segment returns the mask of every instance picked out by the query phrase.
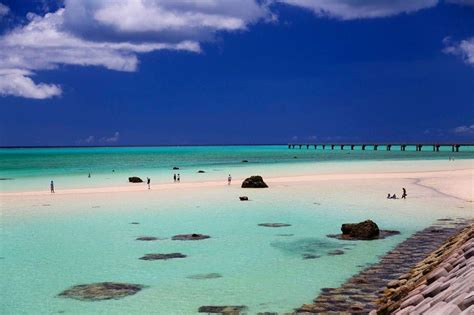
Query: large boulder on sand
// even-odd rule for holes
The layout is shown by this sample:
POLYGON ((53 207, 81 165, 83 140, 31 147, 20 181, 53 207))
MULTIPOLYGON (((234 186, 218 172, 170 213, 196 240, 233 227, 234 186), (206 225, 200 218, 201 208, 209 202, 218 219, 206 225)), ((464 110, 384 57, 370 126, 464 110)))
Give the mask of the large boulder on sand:
POLYGON ((141 183, 144 181, 140 178, 135 176, 131 177, 128 178, 129 182, 134 183, 141 183))
POLYGON ((242 184, 241 187, 244 188, 268 188, 268 185, 264 182, 262 177, 260 176, 252 176, 250 177, 245 179, 242 184))
POLYGON ((368 220, 358 223, 350 223, 342 224, 341 229, 343 237, 347 237, 355 239, 374 239, 379 237, 380 231, 376 223, 370 220, 368 220))

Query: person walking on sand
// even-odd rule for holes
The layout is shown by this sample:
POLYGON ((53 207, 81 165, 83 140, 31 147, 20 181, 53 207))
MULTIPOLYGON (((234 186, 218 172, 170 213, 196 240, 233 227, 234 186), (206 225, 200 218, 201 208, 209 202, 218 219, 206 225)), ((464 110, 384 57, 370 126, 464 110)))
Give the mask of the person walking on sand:
POLYGON ((177 181, 180 182, 180 174, 177 174, 177 181))
POLYGON ((228 180, 228 185, 231 185, 232 178, 230 174, 229 173, 228 180))
POLYGON ((150 190, 150 186, 151 180, 148 176, 147 179, 148 190, 149 188, 150 190))
POLYGON ((53 180, 51 180, 50 185, 50 189, 51 193, 55 193, 54 188, 54 184, 53 180))
POLYGON ((404 188, 402 188, 402 197, 400 198, 405 199, 406 199, 407 195, 406 189, 404 188))
POLYGON ((177 177, 175 173, 173 177, 175 184, 177 180, 177 177))

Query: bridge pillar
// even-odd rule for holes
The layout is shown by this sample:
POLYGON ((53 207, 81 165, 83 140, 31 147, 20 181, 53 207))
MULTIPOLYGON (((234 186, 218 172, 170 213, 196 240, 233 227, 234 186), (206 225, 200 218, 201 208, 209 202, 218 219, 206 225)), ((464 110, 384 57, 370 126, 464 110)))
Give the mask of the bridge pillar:
POLYGON ((433 145, 433 152, 437 151, 436 150, 436 145, 433 145))
POLYGON ((300 150, 302 147, 301 143, 299 146, 300 150))
POLYGON ((326 145, 324 143, 322 146, 323 151, 324 150, 325 150, 326 145))
POLYGON ((460 145, 455 145, 455 148, 456 152, 459 152, 460 145))
POLYGON ((306 148, 309 149, 309 145, 306 145, 306 148))
POLYGON ((334 150, 334 146, 336 145, 331 145, 331 150, 334 150))
POLYGON ((401 151, 405 151, 406 149, 406 145, 403 145, 402 143, 401 147, 401 151))
POLYGON ((340 146, 341 150, 344 150, 344 145, 342 145, 340 146))
POLYGON ((351 150, 354 150, 355 145, 351 145, 351 150))
POLYGON ((387 145, 386 149, 387 147, 387 151, 391 151, 391 146, 393 145, 388 144, 390 145, 387 145))
POLYGON ((378 147, 378 145, 374 145, 374 150, 377 151, 378 147))
POLYGON ((367 145, 362 145, 361 149, 362 147, 362 150, 365 150, 366 146, 367 145))
POLYGON ((317 144, 315 144, 314 147, 315 151, 317 148, 317 144))
POLYGON ((436 150, 438 153, 440 149, 440 145, 436 145, 436 150))

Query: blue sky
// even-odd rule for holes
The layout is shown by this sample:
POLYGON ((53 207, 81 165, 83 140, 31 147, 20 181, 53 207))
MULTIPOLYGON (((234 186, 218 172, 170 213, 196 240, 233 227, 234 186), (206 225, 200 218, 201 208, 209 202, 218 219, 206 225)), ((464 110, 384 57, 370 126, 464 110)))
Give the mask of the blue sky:
POLYGON ((474 1, 398 0, 394 1, 368 0, 303 0, 233 1, 201 0, 191 1, 135 0, 114 1, 106 0, 43 1, 37 0, 0 0, 0 146, 43 145, 210 144, 241 144, 305 142, 420 141, 474 142, 474 1))

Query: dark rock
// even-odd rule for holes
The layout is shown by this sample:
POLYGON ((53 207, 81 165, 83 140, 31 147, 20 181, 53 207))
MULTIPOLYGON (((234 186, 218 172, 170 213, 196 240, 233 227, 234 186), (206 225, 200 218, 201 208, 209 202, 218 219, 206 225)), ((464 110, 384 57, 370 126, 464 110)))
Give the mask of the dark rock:
POLYGON ((294 234, 276 234, 277 236, 288 237, 294 236, 294 234))
POLYGON ((281 223, 260 223, 262 224, 258 224, 258 226, 267 227, 279 228, 280 227, 287 227, 291 226, 291 224, 281 223))
POLYGON ((134 183, 141 183, 144 181, 141 178, 137 177, 133 176, 135 177, 130 177, 128 178, 129 182, 134 183))
POLYGON ((115 299, 120 299, 130 295, 134 295, 145 287, 143 285, 122 283, 108 282, 101 282, 103 283, 98 283, 78 285, 72 287, 60 293, 58 296, 63 297, 75 299, 85 301, 95 301, 115 299))
POLYGON ((138 222, 130 222, 130 224, 135 225, 141 224, 138 222))
POLYGON ((308 259, 316 259, 321 257, 322 256, 311 254, 304 254, 302 255, 303 259, 307 260, 308 259))
POLYGON ((221 278, 222 276, 221 274, 217 273, 210 273, 206 274, 199 274, 187 276, 188 279, 201 280, 212 279, 221 278))
POLYGON ((179 167, 173 167, 173 170, 179 170, 179 167))
POLYGON ((399 235, 400 233, 399 231, 391 230, 380 230, 379 236, 374 238, 368 239, 355 238, 348 236, 350 235, 338 234, 331 234, 327 235, 327 237, 334 238, 342 240, 354 241, 361 240, 366 240, 371 241, 369 240, 383 239, 387 237, 395 235, 399 235))
POLYGON ((200 170, 196 173, 205 173, 205 171, 204 170, 200 170))
POLYGON ((250 177, 245 179, 242 184, 241 187, 244 188, 268 188, 268 185, 264 182, 262 177, 260 176, 252 176, 250 177))
POLYGON ((378 238, 380 231, 376 223, 370 220, 367 220, 362 222, 353 224, 343 224, 341 228, 342 233, 344 237, 355 239, 362 239, 362 240, 378 238))
POLYGON ((243 160, 240 162, 244 163, 248 163, 250 161, 246 160, 243 160))
POLYGON ((339 249, 335 249, 337 250, 330 251, 329 250, 328 255, 333 256, 339 255, 343 255, 344 253, 344 251, 339 249))
POLYGON ((13 180, 13 178, 0 178, 0 180, 13 180))
POLYGON ((182 234, 180 235, 176 235, 172 237, 172 240, 184 240, 182 241, 189 240, 201 240, 210 238, 210 236, 201 234, 182 234))
POLYGON ((250 199, 246 196, 241 196, 238 198, 242 201, 247 201, 250 199))
POLYGON ((177 258, 183 258, 187 257, 186 255, 179 253, 171 253, 167 254, 148 254, 138 259, 143 260, 165 260, 177 258))
POLYGON ((199 313, 207 313, 222 314, 231 315, 238 314, 242 311, 243 311, 248 307, 244 306, 200 306, 198 310, 199 313))
POLYGON ((146 236, 142 236, 144 237, 140 237, 136 238, 136 240, 141 241, 155 241, 159 239, 156 237, 146 236))

